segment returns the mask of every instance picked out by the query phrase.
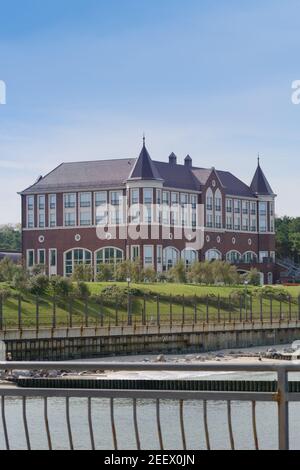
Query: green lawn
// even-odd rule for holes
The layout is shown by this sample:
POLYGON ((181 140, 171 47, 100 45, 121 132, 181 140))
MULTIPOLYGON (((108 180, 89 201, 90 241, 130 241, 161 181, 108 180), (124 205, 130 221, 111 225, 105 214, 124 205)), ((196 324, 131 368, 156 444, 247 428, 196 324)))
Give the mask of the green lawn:
MULTIPOLYGON (((245 287, 202 286, 175 284, 132 284, 130 287, 140 289, 142 295, 133 299, 131 310, 133 323, 142 324, 143 311, 145 307, 144 317, 149 324, 156 324, 159 317, 161 324, 171 322, 182 323, 192 323, 196 317, 198 322, 212 321, 232 321, 260 319, 262 314, 264 319, 299 318, 298 297, 300 293, 300 287, 286 287, 291 296, 291 301, 281 301, 275 300, 271 303, 269 298, 264 298, 261 303, 259 296, 253 296, 252 305, 249 297, 245 299, 229 298, 233 292, 246 292, 245 287), (163 295, 158 308, 156 295, 163 295), (165 296, 172 296, 172 301, 165 296), (197 302, 192 301, 197 295, 197 302), (155 296, 149 296, 150 291, 155 296)), ((103 306, 91 299, 86 306, 84 301, 76 300, 72 301, 71 315, 69 301, 63 300, 57 302, 55 317, 53 314, 53 305, 52 298, 46 295, 39 301, 38 318, 38 325, 51 327, 55 318, 57 326, 83 326, 116 325, 126 325, 128 321, 128 307, 127 302, 117 307, 103 306)), ((3 303, 2 318, 4 328, 14 328, 18 326, 18 293, 11 288, 11 296, 3 303)), ((36 299, 29 294, 22 295, 21 310, 21 325, 25 328, 37 328, 37 318, 36 299)), ((89 283, 89 287, 92 294, 100 294, 105 287, 114 284, 125 288, 127 283, 89 283)), ((254 288, 247 287, 247 293, 253 292, 254 288)), ((5 287, 1 283, 0 287, 5 287)))

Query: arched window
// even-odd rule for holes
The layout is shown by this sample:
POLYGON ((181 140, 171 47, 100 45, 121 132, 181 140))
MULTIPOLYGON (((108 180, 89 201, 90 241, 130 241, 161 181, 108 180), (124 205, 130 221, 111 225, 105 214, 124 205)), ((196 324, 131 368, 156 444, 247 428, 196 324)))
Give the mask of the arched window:
POLYGON ((235 250, 228 252, 226 256, 226 261, 228 261, 230 263, 236 263, 240 261, 241 259, 241 254, 237 251, 233 251, 235 250))
POLYGON ((123 251, 117 248, 113 247, 107 247, 97 251, 95 254, 96 271, 98 272, 99 270, 99 266, 103 264, 111 264, 115 265, 122 262, 123 260, 123 251))
POLYGON ((172 247, 168 247, 163 250, 163 269, 166 271, 170 270, 170 269, 176 265, 179 259, 179 253, 177 249, 172 247))
POLYGON ((257 257, 256 253, 250 251, 243 254, 243 262, 248 264, 257 263, 258 258, 257 257))
POLYGON ((187 268, 189 268, 192 264, 198 260, 198 256, 197 251, 196 251, 192 249, 186 249, 182 251, 182 258, 184 261, 187 268))
POLYGON ((207 192, 206 193, 206 210, 208 211, 212 211, 213 209, 213 192, 211 188, 208 188, 207 192))
POLYGON ((222 256, 220 252, 219 251, 215 249, 211 249, 206 252, 205 257, 206 261, 211 261, 222 260, 222 256))
POLYGON ((65 275, 69 277, 73 275, 74 271, 76 265, 84 264, 87 265, 91 265, 92 263, 92 253, 88 250, 83 249, 79 248, 80 249, 74 249, 69 251, 64 254, 64 267, 65 275))

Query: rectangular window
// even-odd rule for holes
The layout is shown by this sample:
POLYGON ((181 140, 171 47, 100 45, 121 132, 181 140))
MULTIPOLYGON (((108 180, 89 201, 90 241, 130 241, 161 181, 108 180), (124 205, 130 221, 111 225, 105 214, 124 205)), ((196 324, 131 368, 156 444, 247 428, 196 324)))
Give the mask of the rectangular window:
POLYGON ((170 203, 170 193, 165 191, 163 191, 163 199, 162 201, 164 205, 169 205, 170 203))
POLYGON ((208 211, 212 211, 213 209, 213 198, 209 196, 208 196, 206 200, 206 210, 208 211))
POLYGON ((260 263, 264 263, 268 258, 268 251, 261 251, 259 254, 259 259, 260 263))
POLYGON ((76 194, 74 193, 67 193, 69 194, 64 194, 64 208, 67 209, 71 209, 76 208, 76 194))
POLYGON ((242 211, 243 215, 248 215, 249 213, 249 202, 247 201, 242 201, 242 211))
POLYGON ((248 231, 249 229, 249 219, 247 217, 243 217, 242 226, 242 230, 244 231, 248 231))
POLYGON ((49 196, 49 209, 52 210, 56 210, 56 195, 54 194, 50 195, 49 196))
POLYGON ((55 227, 56 225, 56 213, 52 212, 50 212, 49 217, 49 226, 51 227, 55 227))
POLYGON ((216 215, 216 225, 215 225, 217 229, 221 229, 222 227, 222 217, 220 215, 216 215))
POLYGON ((267 203, 265 202, 259 202, 259 215, 263 217, 266 216, 267 216, 267 203))
POLYGON ((121 205, 122 197, 122 192, 111 192, 111 204, 115 206, 119 206, 121 205))
POLYGON ((154 262, 153 261, 153 246, 144 246, 144 266, 153 266, 154 262))
POLYGON ((38 195, 38 207, 39 211, 44 211, 45 209, 45 197, 44 195, 40 195, 39 197, 38 195))
POLYGON ((228 213, 232 213, 232 199, 226 199, 226 212, 228 213))
POLYGON ((29 269, 33 267, 35 263, 34 256, 34 250, 27 250, 27 268, 29 269))
POLYGON ((54 194, 48 196, 48 208, 49 220, 48 225, 49 223, 49 227, 55 227, 57 223, 56 218, 56 212, 57 202, 56 195, 54 194))
POLYGON ((139 204, 139 189, 132 189, 131 192, 131 205, 135 205, 139 204))
POLYGON ((260 217, 259 230, 260 232, 265 233, 267 232, 267 221, 265 217, 260 217))
POLYGON ((207 224, 206 224, 208 228, 212 228, 213 226, 213 215, 211 214, 207 214, 207 224))
POLYGON ((251 218, 251 230, 252 232, 256 232, 257 230, 257 219, 255 218, 251 218))
POLYGON ((79 196, 80 202, 80 208, 90 208, 91 206, 91 193, 90 193, 84 192, 86 193, 80 193, 80 198, 79 196))
POLYGON ((257 211, 257 203, 255 202, 251 202, 251 215, 256 215, 257 211))
POLYGON ((27 196, 27 202, 26 200, 27 208, 27 228, 34 228, 34 196, 27 196))
POLYGON ((65 215, 65 226, 68 227, 74 227, 76 224, 76 216, 75 212, 66 212, 65 215))
POLYGON ((236 214, 240 214, 241 210, 241 201, 239 200, 234 200, 234 211, 236 214))
POLYGON ((50 266, 51 267, 56 267, 57 261, 56 263, 56 258, 57 254, 56 249, 50 249, 50 253, 49 255, 50 261, 49 259, 50 263, 49 262, 50 266))
POLYGON ((131 249, 131 259, 132 261, 136 261, 140 259, 140 247, 138 246, 132 246, 131 249))
POLYGON ((43 212, 39 212, 39 228, 44 228, 45 226, 45 213, 43 212))
POLYGON ((240 217, 235 217, 234 224, 234 230, 240 231, 241 227, 241 221, 240 217))
POLYGON ((34 216, 33 212, 28 212, 27 217, 27 227, 30 228, 34 228, 34 216))
POLYGON ((80 225, 83 226, 90 226, 91 224, 91 212, 89 211, 82 211, 81 209, 80 214, 80 225))
POLYGON ((107 192, 96 192, 95 195, 95 205, 96 207, 105 206, 107 205, 107 192))
POLYGON ((233 228, 232 218, 231 216, 227 216, 226 219, 226 226, 227 230, 232 230, 233 228))
POLYGON ((153 204, 153 190, 151 189, 144 189, 143 192, 143 198, 144 204, 153 204))
POLYGON ((191 195, 191 202, 192 210, 196 210, 197 208, 197 201, 198 199, 196 195, 191 195))
POLYGON ((42 250, 38 250, 38 264, 41 265, 45 265, 46 263, 45 255, 45 251, 43 248, 42 250))
POLYGON ((221 198, 217 197, 215 199, 215 211, 217 212, 221 212, 222 208, 221 209, 222 202, 221 198))

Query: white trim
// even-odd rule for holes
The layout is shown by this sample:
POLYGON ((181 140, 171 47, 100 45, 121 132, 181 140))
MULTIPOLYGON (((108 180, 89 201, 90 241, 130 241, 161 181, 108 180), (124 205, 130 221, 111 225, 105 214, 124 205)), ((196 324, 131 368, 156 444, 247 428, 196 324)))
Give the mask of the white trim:
POLYGON ((35 250, 33 249, 27 249, 26 252, 26 268, 28 269, 32 269, 35 265, 35 250), (33 253, 33 265, 31 266, 28 265, 28 261, 29 259, 28 255, 29 253, 33 253))
POLYGON ((48 251, 48 261, 49 277, 58 275, 57 274, 57 261, 58 263, 57 256, 57 249, 55 248, 50 248, 48 251), (54 251, 55 253, 55 258, 56 262, 55 266, 51 266, 51 252, 54 251), (55 272, 53 273, 51 272, 53 267, 54 269, 55 267, 55 272))

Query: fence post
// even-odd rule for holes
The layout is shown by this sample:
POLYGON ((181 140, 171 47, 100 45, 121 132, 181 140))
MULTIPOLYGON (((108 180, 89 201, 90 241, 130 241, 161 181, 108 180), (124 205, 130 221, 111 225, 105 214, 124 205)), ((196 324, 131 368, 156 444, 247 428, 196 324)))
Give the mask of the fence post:
POLYGON ((115 325, 117 328, 119 324, 118 311, 118 300, 116 297, 115 312, 115 325))
POLYGON ((253 300, 252 293, 250 293, 250 322, 253 323, 253 300))
MULTIPOLYGON (((171 294, 170 299, 170 327, 174 326, 173 325, 173 299, 171 294)), ((299 297, 299 317, 300 315, 300 295, 299 297)))
POLYGON ((263 297, 264 296, 260 295, 260 319, 263 324, 263 297))
POLYGON ((272 325, 273 322, 273 299, 271 294, 270 299, 270 321, 272 325))
POLYGON ((183 294, 182 299, 182 325, 185 325, 185 297, 183 294))
POLYGON ((277 389, 278 397, 278 421, 279 443, 279 450, 289 450, 289 411, 288 394, 289 390, 288 379, 288 374, 285 368, 280 368, 278 371, 278 391, 277 389))
POLYGON ((129 293, 128 296, 128 326, 131 326, 132 325, 131 304, 131 297, 129 293))
POLYGON ((56 327, 56 299, 54 296, 53 301, 53 317, 52 326, 54 330, 56 327))
POLYGON ((232 307, 231 296, 230 294, 228 298, 229 306, 228 304, 229 308, 229 323, 231 323, 232 319, 232 307))
POLYGON ((207 294, 206 299, 206 322, 209 323, 209 297, 207 294))
POLYGON ((142 323, 144 327, 147 323, 147 302, 146 295, 144 295, 143 300, 143 316, 142 323))
POLYGON ((161 296, 157 295, 157 326, 160 327, 160 297, 161 296))
POLYGON ((73 326, 73 308, 72 299, 70 299, 69 302, 69 327, 72 328, 73 326))
POLYGON ((220 294, 218 294, 218 322, 219 324, 221 320, 220 309, 220 294))
POLYGON ((282 309, 282 300, 280 297, 280 322, 281 322, 283 318, 282 317, 282 312, 283 314, 282 309))
POLYGON ((20 294, 18 297, 18 329, 21 330, 22 328, 22 303, 21 305, 22 299, 20 294))
POLYGON ((100 323, 102 329, 104 326, 104 306, 103 297, 101 294, 100 303, 100 323))
POLYGON ((289 295, 289 321, 293 320, 292 319, 292 306, 291 299, 291 295, 289 295))
POLYGON ((194 305, 194 324, 197 324, 197 297, 195 294, 194 305))
POLYGON ((37 295, 36 300, 36 329, 38 332, 39 328, 39 299, 37 295))
POLYGON ((84 310, 85 316, 85 327, 87 328, 89 325, 88 307, 88 297, 86 297, 85 300, 84 310))
POLYGON ((240 323, 244 322, 243 321, 243 300, 241 295, 240 297, 240 323))
POLYGON ((0 330, 3 330, 3 299, 1 295, 0 298, 0 330))
POLYGON ((300 321, 300 294, 298 297, 298 321, 300 321))

